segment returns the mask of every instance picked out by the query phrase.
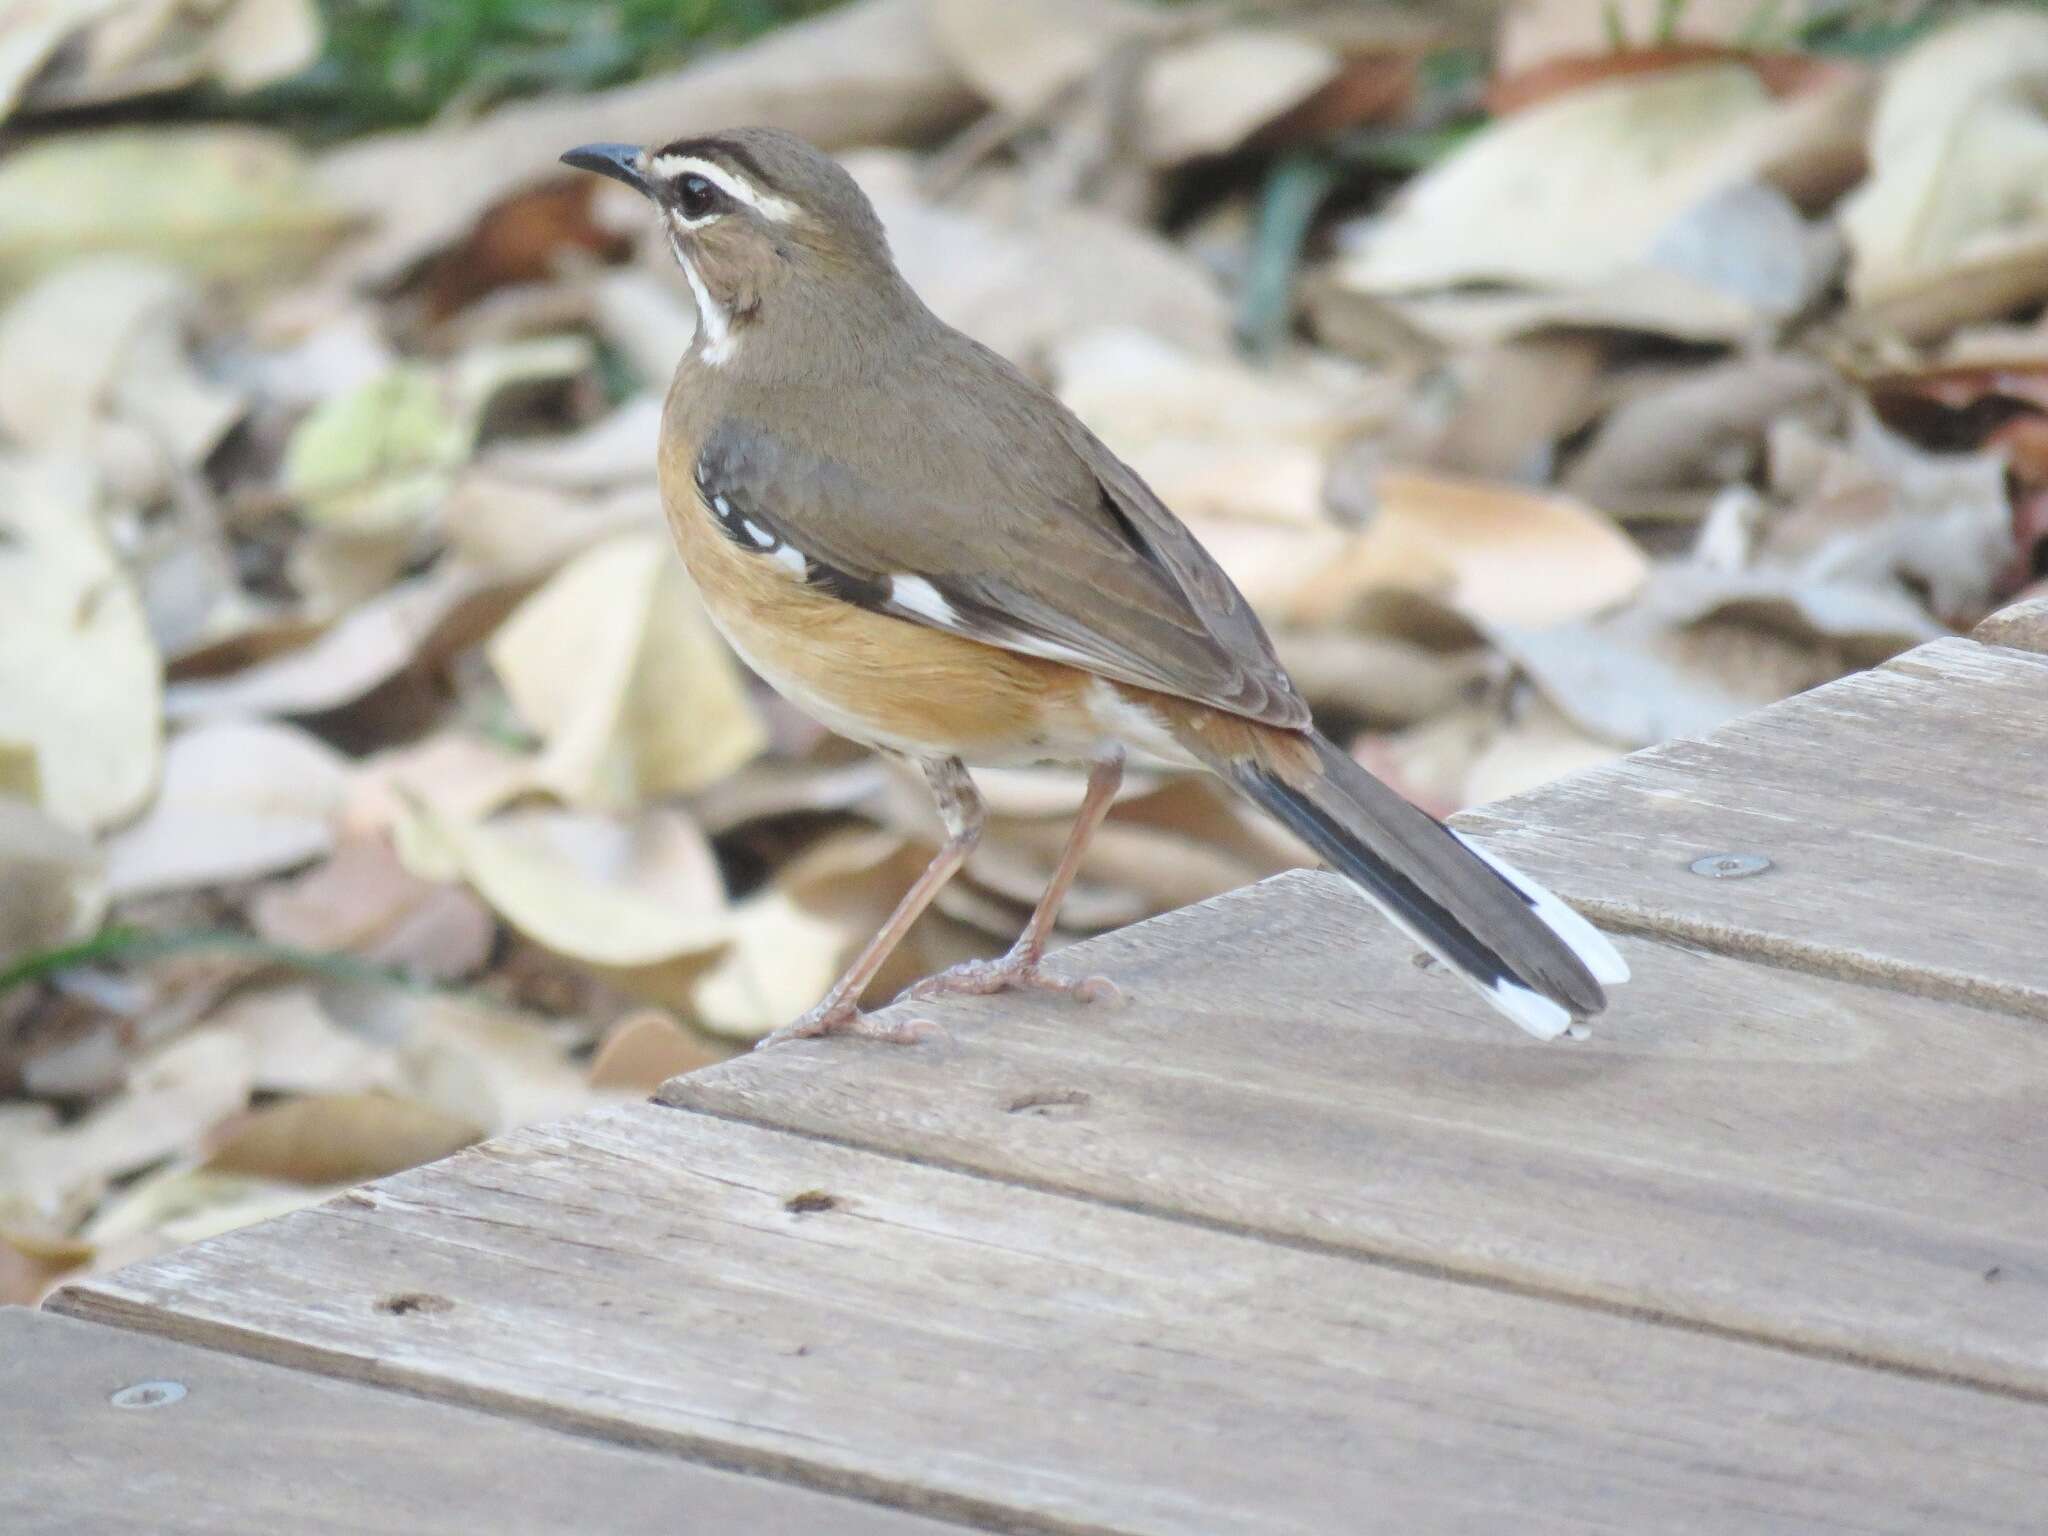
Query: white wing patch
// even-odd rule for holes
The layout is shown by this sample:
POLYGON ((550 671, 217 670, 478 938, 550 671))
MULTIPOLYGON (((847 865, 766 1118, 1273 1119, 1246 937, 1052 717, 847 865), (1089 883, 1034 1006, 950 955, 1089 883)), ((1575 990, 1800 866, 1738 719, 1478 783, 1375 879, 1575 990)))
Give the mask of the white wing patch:
POLYGON ((894 575, 889 580, 890 599, 892 603, 937 625, 950 628, 959 625, 959 615, 928 579, 913 575, 894 575))

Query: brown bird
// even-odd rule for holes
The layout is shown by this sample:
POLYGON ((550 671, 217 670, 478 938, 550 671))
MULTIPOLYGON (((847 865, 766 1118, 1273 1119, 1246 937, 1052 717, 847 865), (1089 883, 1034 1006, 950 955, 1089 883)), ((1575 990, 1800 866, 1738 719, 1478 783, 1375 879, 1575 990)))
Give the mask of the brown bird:
POLYGON ((712 619, 739 653, 773 687, 839 734, 919 763, 933 790, 948 838, 886 924, 816 1008, 763 1041, 842 1033, 910 1040, 920 1028, 870 1019, 856 1003, 888 955, 973 848, 985 815, 967 768, 1055 761, 1090 765, 1086 797, 1046 893, 1006 958, 958 967, 911 988, 914 998, 1032 986, 1094 998, 1114 990, 1100 979, 1060 981, 1040 969, 1057 910, 1120 782, 1126 751, 1219 774, 1293 831, 1414 940, 1530 1033, 1551 1039, 1605 1006, 1602 984, 1625 981, 1628 969, 1603 936, 1563 902, 1398 796, 1320 734, 1253 612, 1221 568, 1147 486, 1053 397, 996 354, 937 319, 898 273, 873 206, 839 164, 791 134, 756 127, 687 138, 657 149, 600 143, 569 151, 564 162, 626 182, 654 202, 697 306, 698 330, 668 393, 658 463, 668 522, 712 619))

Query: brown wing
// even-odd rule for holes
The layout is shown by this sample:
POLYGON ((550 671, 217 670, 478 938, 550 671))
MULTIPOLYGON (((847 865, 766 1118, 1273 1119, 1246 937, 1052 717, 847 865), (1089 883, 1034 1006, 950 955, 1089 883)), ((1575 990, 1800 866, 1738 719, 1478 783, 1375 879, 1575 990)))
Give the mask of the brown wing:
POLYGON ((1057 403, 1012 375, 1000 409, 972 413, 918 410, 914 399, 866 415, 872 434, 855 461, 811 449, 794 434, 733 417, 712 429, 694 467, 700 493, 731 539, 844 600, 1015 651, 1064 661, 1098 674, 1280 726, 1305 727, 1311 719, 1248 604, 1207 552, 1136 476, 1057 403))

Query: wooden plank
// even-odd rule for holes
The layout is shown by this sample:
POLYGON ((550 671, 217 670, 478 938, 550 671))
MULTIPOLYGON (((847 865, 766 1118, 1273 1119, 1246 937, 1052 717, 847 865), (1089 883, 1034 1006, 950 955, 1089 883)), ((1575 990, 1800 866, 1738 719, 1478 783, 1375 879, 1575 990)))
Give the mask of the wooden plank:
POLYGON ((1062 953, 1059 970, 1112 975, 1125 994, 1114 1008, 1077 1008, 1057 999, 993 998, 944 1010, 952 1044, 891 1051, 839 1044, 781 1047, 669 1083, 666 1101, 972 1169, 999 1178, 1503 1282, 2048 1397, 2048 1140, 2048 1031, 2010 1017, 1624 937, 1619 944, 1636 974, 1587 1041, 1548 1045, 1521 1036, 1447 975, 1416 970, 1406 947, 1331 876, 1297 873, 1062 953))
POLYGON ((477 1531, 552 1536, 575 1531, 678 1536, 742 1531, 770 1536, 848 1532, 868 1536, 944 1536, 959 1529, 886 1509, 234 1357, 156 1338, 16 1308, 0 1309, 0 1437, 6 1471, 0 1478, 0 1529, 12 1536, 91 1536, 146 1532, 156 1536, 364 1536, 470 1536, 477 1531))
POLYGON ((677 1446, 1023 1530, 1150 1533, 1455 1532, 2033 1531, 2048 1493, 2048 1412, 2033 1404, 1139 1215, 698 1114, 637 1104, 515 1134, 336 1202, 208 1241, 61 1293, 75 1311, 658 1446, 677 1446))
POLYGON ((1470 815, 1460 821, 1604 922, 1675 935, 1722 951, 2048 1017, 2048 945, 2033 942, 2048 896, 2048 656, 1954 639, 1926 645, 1874 671, 1848 678, 1733 723, 1705 740, 1675 741, 1470 815), (1772 862, 1768 872, 1745 878, 1711 878, 1692 872, 1694 862, 1721 853, 1760 854, 1772 862))
POLYGON ((1971 638, 1981 643, 2038 652, 2048 652, 2048 595, 2014 603, 1984 619, 1972 633, 1971 638))

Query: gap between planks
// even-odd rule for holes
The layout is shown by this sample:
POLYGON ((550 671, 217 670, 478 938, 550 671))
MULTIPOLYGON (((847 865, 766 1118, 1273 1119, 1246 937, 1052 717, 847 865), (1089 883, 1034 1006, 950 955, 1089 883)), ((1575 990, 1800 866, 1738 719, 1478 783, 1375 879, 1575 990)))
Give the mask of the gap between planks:
POLYGON ((773 1130, 630 1107, 526 1131, 373 1187, 364 1206, 330 1203, 83 1284, 85 1306, 176 1314, 177 1327, 265 1343, 331 1372, 429 1383, 441 1400, 515 1402, 541 1422, 598 1421, 624 1443, 719 1443, 727 1466, 800 1464, 795 1479, 833 1491, 851 1484, 1023 1531, 1277 1532, 1357 1530, 1342 1512, 1378 1508, 1388 1528, 1484 1533, 1518 1510, 1525 1530, 1650 1529, 2024 1529, 2048 1420, 1951 1389, 1354 1264, 1235 1234, 1165 1229, 1154 1219, 1024 1189, 990 1199, 991 1182, 773 1130), (394 1320, 381 1299, 416 1288, 449 1303, 394 1320), (875 1381, 900 1384, 878 1405, 875 1381))
POLYGON ((872 1536, 947 1536, 963 1527, 615 1442, 559 1432, 529 1416, 490 1414, 426 1397, 46 1311, 0 1306, 0 1357, 16 1368, 0 1384, 0 1444, 20 1452, 20 1465, 0 1480, 0 1527, 13 1536, 69 1536, 140 1529, 191 1536, 272 1536, 281 1529, 344 1536, 367 1531, 442 1536, 479 1529, 530 1536, 589 1528, 593 1509, 613 1536, 737 1529, 778 1536, 826 1530, 872 1536), (122 1400, 145 1382, 174 1389, 145 1411, 122 1400), (309 1486, 320 1493, 314 1508, 303 1503, 309 1486))
MULTIPOLYGON (((1727 723, 1703 738, 1678 738, 1454 818, 1609 929, 1690 943, 1710 953, 2036 1020, 2048 1017, 2048 971, 1983 940, 1983 927, 2048 896, 2032 861, 2044 849, 2043 798, 2023 774, 2026 754, 2048 722, 2048 661, 2036 650, 1959 638, 1940 640, 1727 723), (1687 872, 1686 861, 1718 851, 1760 851, 1779 867, 1753 880, 1712 881, 1687 872), (2002 759, 2022 765, 1978 789, 1973 766, 2002 759)), ((2046 601, 1997 614, 2014 640, 2048 626, 2046 601)))
POLYGON ((999 1172, 970 1163, 898 1149, 885 1142, 865 1140, 706 1105, 673 1103, 657 1098, 651 1101, 655 1108, 802 1138, 826 1146, 886 1157, 905 1164, 1087 1203, 1109 1210, 1431 1280, 1519 1298, 1569 1306, 1616 1319, 1647 1324, 1732 1343, 1758 1346, 1801 1358, 1871 1370, 1914 1381, 1968 1389, 2031 1406, 2048 1406, 2048 1388, 2039 1390, 1754 1329, 1728 1325, 1644 1305, 1632 1305, 1553 1285, 1295 1234, 1151 1202, 1119 1199, 1070 1182, 1037 1179, 1018 1172, 999 1172))
POLYGON ((1579 1047, 1528 1047, 1449 981, 1410 969, 1399 941, 1375 928, 1354 937, 1364 913, 1332 877, 1296 872, 1064 953, 1061 969, 1110 969, 1131 988, 1122 1023, 1049 1003, 975 1000, 949 1006, 954 1042, 907 1053, 818 1045, 789 1047, 670 1082, 662 1103, 1168 1220, 1927 1380, 1965 1383, 2015 1401, 2048 1402, 2035 1340, 2048 1307, 2048 1245, 2025 1190, 2048 1173, 2025 1148, 1997 1151, 2048 1095, 2048 1039, 1991 1013, 1834 978, 1798 977, 1668 940, 1627 939, 1637 1009, 1579 1047), (1264 1033, 1268 1046, 1253 1059, 1242 1042, 1264 1033))
POLYGON ((349 1383, 406 1401, 466 1411, 587 1444, 668 1456, 684 1466, 747 1476, 771 1485, 840 1498, 878 1512, 920 1518, 961 1530, 1000 1536, 1129 1536, 1122 1528, 1041 1518, 1024 1510, 726 1441, 645 1426, 594 1411, 581 1412, 550 1402, 541 1413, 533 1400, 505 1390, 474 1387, 436 1377, 413 1378, 379 1373, 377 1359, 338 1353, 302 1341, 67 1285, 44 1302, 42 1311, 90 1326, 178 1344, 231 1359, 255 1362, 316 1380, 349 1383))

